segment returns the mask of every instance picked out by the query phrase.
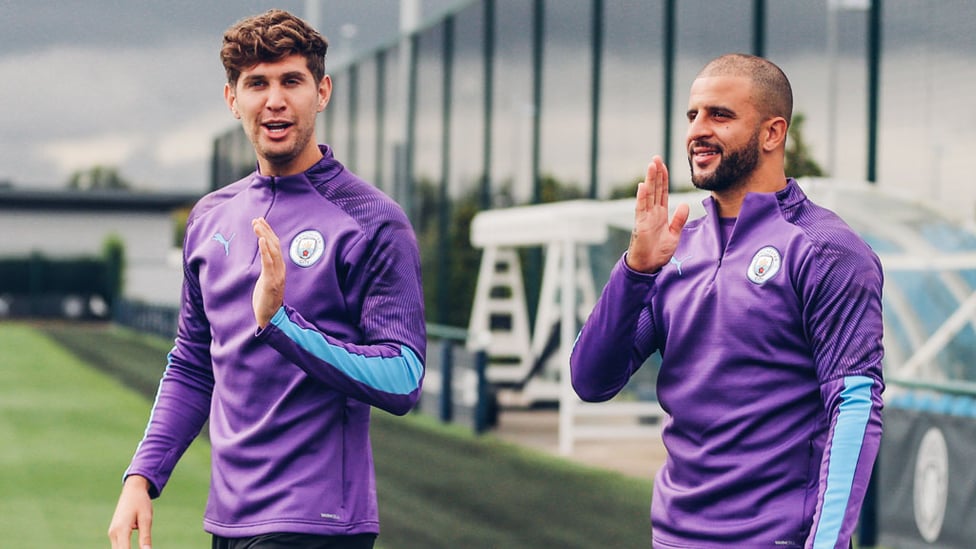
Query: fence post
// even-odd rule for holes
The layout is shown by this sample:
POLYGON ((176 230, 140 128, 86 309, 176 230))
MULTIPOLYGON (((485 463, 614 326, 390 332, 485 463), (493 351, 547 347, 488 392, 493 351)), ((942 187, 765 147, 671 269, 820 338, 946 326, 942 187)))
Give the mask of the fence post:
POLYGON ((858 547, 875 547, 877 544, 877 504, 878 464, 876 460, 863 502, 860 517, 860 524, 858 538, 858 547))
POLYGON ((475 433, 480 435, 486 431, 488 427, 488 415, 489 395, 487 378, 486 374, 487 362, 487 353, 484 346, 476 352, 475 359, 477 378, 477 399, 475 411, 475 433))
POLYGON ((440 418, 443 423, 452 422, 453 416, 453 340, 446 338, 442 339, 441 358, 441 383, 440 406, 440 418))

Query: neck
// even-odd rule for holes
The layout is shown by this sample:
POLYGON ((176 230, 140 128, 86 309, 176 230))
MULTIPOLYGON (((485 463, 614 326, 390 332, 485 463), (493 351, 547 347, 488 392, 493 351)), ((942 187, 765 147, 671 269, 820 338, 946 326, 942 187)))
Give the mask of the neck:
POLYGON ((771 193, 779 191, 786 187, 787 179, 783 170, 765 170, 771 173, 762 173, 765 171, 758 168, 748 179, 740 184, 721 191, 713 191, 711 195, 717 206, 717 210, 720 217, 738 217, 745 196, 750 193, 771 193))
POLYGON ((320 161, 324 155, 317 145, 313 148, 307 148, 299 156, 286 160, 278 162, 272 159, 258 157, 258 166, 261 174, 266 176, 279 177, 303 173, 320 161))

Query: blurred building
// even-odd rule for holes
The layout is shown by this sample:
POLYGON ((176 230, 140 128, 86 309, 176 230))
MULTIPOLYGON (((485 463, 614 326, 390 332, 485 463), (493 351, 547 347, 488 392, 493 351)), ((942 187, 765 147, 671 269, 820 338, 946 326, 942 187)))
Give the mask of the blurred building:
MULTIPOLYGON (((10 189, 0 189, 0 231, 4 236, 0 241, 0 258, 24 258, 36 255, 55 260, 82 257, 100 257, 108 239, 116 239, 124 245, 125 263, 123 297, 130 300, 159 304, 177 305, 179 301, 182 272, 179 249, 185 215, 180 215, 200 197, 195 194, 161 193, 136 193, 121 191, 46 191, 10 189)), ((25 296, 0 296, 0 300, 7 301, 25 296)), ((47 296, 59 300, 80 296, 47 296)), ((0 279, 0 294, 5 284, 0 279)), ((6 307, 0 304, 0 313, 6 307)))
MULTIPOLYGON (((568 3, 556 0, 487 0, 458 3, 460 7, 386 47, 330 68, 336 87, 326 118, 326 139, 349 167, 405 202, 418 180, 446 186, 451 197, 479 188, 491 197, 506 190, 517 204, 539 199, 539 180, 548 175, 592 198, 607 198, 616 186, 634 181, 650 154, 666 153, 679 188, 688 184, 683 148, 685 99, 694 74, 710 58, 729 51, 757 53, 773 59, 791 77, 796 97, 795 111, 806 116, 805 137, 827 175, 848 179, 866 179, 944 201, 950 215, 973 219, 976 186, 968 184, 963 153, 976 138, 973 115, 956 108, 959 99, 976 93, 976 69, 968 61, 976 52, 976 4, 963 0, 933 2, 914 0, 724 0, 594 0, 568 3)), ((247 157, 247 141, 229 136, 217 141, 215 165, 234 164, 247 157)), ((214 173, 216 184, 228 182, 226 169, 214 173)))

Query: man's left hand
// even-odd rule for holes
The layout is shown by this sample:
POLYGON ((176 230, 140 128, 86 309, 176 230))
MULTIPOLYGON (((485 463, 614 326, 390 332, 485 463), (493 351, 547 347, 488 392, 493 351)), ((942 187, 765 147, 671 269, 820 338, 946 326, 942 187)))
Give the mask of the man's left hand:
POLYGON ((285 286, 285 267, 278 237, 264 218, 252 219, 252 227, 257 238, 261 259, 261 273, 256 283, 252 297, 252 304, 256 320, 259 328, 264 329, 278 310, 282 306, 285 286))

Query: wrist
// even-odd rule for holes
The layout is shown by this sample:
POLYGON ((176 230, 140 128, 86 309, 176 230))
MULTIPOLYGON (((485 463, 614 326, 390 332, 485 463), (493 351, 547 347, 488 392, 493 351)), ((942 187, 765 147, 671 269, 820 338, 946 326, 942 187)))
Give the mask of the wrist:
POLYGON ((150 487, 150 483, 148 479, 138 474, 133 474, 126 477, 124 481, 124 488, 129 489, 129 488, 143 490, 148 492, 150 487))
POLYGON ((659 265, 655 266, 635 261, 630 252, 628 251, 624 256, 624 263, 633 272, 645 274, 656 274, 664 265, 659 265))

